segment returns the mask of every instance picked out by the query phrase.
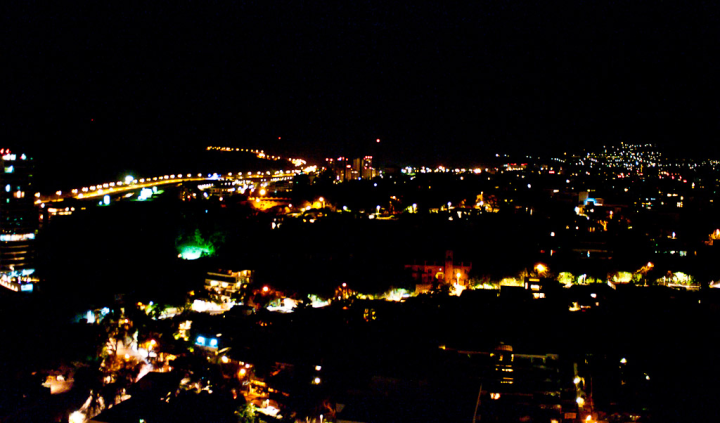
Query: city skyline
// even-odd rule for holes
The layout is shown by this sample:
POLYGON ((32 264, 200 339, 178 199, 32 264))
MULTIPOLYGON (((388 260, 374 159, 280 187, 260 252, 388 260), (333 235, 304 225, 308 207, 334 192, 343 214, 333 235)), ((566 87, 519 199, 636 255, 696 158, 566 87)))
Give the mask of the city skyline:
POLYGON ((714 3, 646 2, 537 3, 526 1, 461 2, 415 1, 144 2, 136 4, 73 0, 62 3, 11 2, 1 7, 3 49, 0 80, 0 420, 10 423, 51 422, 378 423, 452 421, 574 423, 710 421, 720 389, 712 382, 720 375, 714 322, 720 318, 720 117, 720 17, 714 3))

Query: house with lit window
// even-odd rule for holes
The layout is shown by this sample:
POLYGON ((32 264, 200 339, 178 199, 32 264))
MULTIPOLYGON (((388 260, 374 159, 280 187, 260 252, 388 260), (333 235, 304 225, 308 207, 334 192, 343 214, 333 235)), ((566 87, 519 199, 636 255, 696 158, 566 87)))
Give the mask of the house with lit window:
POLYGON ((209 295, 210 299, 220 304, 231 307, 235 303, 235 299, 242 289, 246 287, 252 282, 253 270, 242 270, 240 271, 227 271, 209 272, 207 273, 204 286, 209 295))

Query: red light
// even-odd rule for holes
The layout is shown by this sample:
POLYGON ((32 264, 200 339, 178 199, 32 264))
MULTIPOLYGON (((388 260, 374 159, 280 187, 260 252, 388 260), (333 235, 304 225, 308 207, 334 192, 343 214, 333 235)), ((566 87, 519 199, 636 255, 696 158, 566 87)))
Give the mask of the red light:
POLYGON ((282 137, 278 137, 279 141, 281 138, 282 137))
POLYGON ((379 138, 375 140, 377 141, 375 142, 380 143, 380 139, 379 138))
POLYGON ((91 118, 91 122, 95 121, 93 120, 95 119, 91 118))

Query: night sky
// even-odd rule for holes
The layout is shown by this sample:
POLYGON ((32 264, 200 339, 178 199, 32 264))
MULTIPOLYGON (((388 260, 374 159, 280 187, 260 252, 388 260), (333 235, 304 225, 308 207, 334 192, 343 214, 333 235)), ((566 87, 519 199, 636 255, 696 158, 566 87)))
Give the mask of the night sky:
POLYGON ((650 142, 694 154, 717 154, 720 68, 718 7, 711 2, 624 1, 604 2, 507 2, 385 1, 148 2, 142 8, 126 2, 56 2, 46 7, 34 2, 1 2, 0 11, 2 41, 0 132, 4 144, 30 152, 45 163, 61 163, 69 168, 119 166, 137 160, 148 162, 212 144, 262 148, 277 153, 317 157, 366 154, 380 137, 384 159, 401 163, 468 163, 499 151, 560 151, 623 142, 650 142))

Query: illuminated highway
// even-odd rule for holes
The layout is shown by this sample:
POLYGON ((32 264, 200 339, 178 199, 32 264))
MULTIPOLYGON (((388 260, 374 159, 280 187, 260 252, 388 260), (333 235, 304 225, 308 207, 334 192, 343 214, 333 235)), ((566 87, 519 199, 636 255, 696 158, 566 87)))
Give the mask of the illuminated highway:
POLYGON ((286 160, 299 169, 261 172, 242 172, 222 174, 214 173, 205 175, 201 173, 194 174, 188 173, 169 174, 148 178, 141 178, 137 179, 132 176, 127 176, 124 181, 114 181, 72 189, 68 191, 58 191, 53 194, 35 193, 36 204, 61 201, 65 199, 89 199, 122 193, 165 185, 188 182, 215 181, 232 181, 239 185, 247 186, 264 184, 288 179, 303 171, 310 172, 317 170, 315 166, 302 168, 306 165, 306 160, 295 158, 283 158, 279 156, 268 155, 262 150, 243 149, 231 147, 208 146, 207 151, 236 152, 251 153, 261 159, 272 160, 286 160))
POLYGON ((200 174, 172 174, 149 178, 136 179, 128 176, 125 181, 108 182, 70 190, 66 192, 60 191, 50 195, 37 195, 36 204, 60 201, 71 198, 80 199, 90 199, 107 195, 119 194, 145 188, 150 188, 158 186, 188 182, 217 181, 235 181, 239 184, 250 185, 257 185, 261 183, 274 182, 294 177, 301 170, 282 170, 284 171, 266 172, 229 173, 224 175, 215 173, 204 176, 200 174))

